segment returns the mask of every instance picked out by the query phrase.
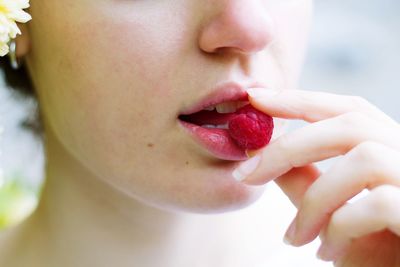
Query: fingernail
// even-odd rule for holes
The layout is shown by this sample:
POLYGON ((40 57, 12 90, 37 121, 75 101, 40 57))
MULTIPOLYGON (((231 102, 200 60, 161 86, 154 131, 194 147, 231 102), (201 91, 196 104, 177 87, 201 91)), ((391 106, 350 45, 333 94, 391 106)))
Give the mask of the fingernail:
POLYGON ((261 158, 260 154, 257 155, 240 164, 238 168, 237 168, 233 171, 232 176, 238 181, 242 181, 249 175, 253 172, 254 172, 257 167, 258 166, 261 159, 261 158))
POLYGON ((251 158, 255 156, 260 153, 260 150, 262 149, 258 149, 256 150, 246 150, 245 152, 248 157, 251 158))
POLYGON ((293 245, 294 239, 295 239, 296 231, 296 219, 294 219, 290 225, 287 231, 286 232, 284 239, 284 243, 288 245, 293 245))
POLYGON ((331 254, 328 247, 326 245, 322 244, 319 248, 317 254, 317 258, 321 260, 326 261, 330 260, 331 256, 330 254, 331 254))
POLYGON ((249 88, 251 89, 247 89, 246 91, 250 97, 255 98, 259 98, 272 97, 277 95, 281 91, 271 89, 261 88, 249 88))
POLYGON ((338 259, 338 258, 342 256, 346 253, 346 249, 342 247, 333 246, 330 244, 325 243, 327 242, 323 242, 320 246, 317 253, 317 258, 324 261, 334 261, 338 259))

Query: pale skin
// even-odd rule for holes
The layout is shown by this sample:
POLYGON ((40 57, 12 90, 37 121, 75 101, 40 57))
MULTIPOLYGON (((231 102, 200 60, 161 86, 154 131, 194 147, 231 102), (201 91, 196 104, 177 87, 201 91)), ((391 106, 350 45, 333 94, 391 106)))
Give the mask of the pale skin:
MULTIPOLYGON (((240 163, 216 159, 195 143, 177 124, 177 114, 209 93, 212 87, 223 81, 234 80, 246 83, 256 80, 284 93, 282 98, 264 97, 250 98, 252 105, 276 118, 291 119, 301 117, 311 122, 320 121, 322 125, 314 124, 299 134, 290 133, 274 140, 261 154, 265 161, 277 160, 276 166, 264 163, 250 176, 262 185, 274 178, 299 209, 300 218, 315 218, 310 222, 300 222, 294 244, 301 245, 315 238, 331 222, 320 214, 338 209, 323 209, 341 202, 333 197, 328 204, 326 195, 316 203, 325 203, 319 209, 306 202, 301 206, 302 198, 307 199, 307 192, 322 192, 318 181, 331 181, 344 196, 354 185, 345 183, 331 171, 333 177, 324 179, 311 164, 323 157, 333 157, 357 147, 356 140, 379 142, 380 131, 371 137, 357 138, 357 133, 345 135, 333 145, 330 136, 330 118, 347 113, 356 107, 348 96, 341 96, 341 101, 324 105, 327 96, 304 92, 311 102, 301 100, 292 89, 297 87, 311 18, 312 2, 308 0, 293 1, 271 0, 203 0, 128 1, 124 0, 34 0, 29 11, 33 18, 27 25, 21 25, 23 34, 17 38, 17 57, 24 58, 38 95, 45 122, 46 185, 38 210, 19 227, 5 234, 0 243, 0 266, 12 266, 104 266, 193 266, 194 258, 199 266, 245 266, 248 261, 267 257, 262 247, 244 252, 241 246, 249 236, 260 242, 268 242, 262 228, 254 226, 254 221, 267 228, 268 221, 257 221, 258 217, 234 216, 228 212, 246 208, 263 194, 264 186, 251 186, 233 179, 232 174, 240 163), (288 146, 279 146, 282 140, 292 140, 296 138, 309 146, 298 147, 295 140, 288 146), (289 162, 295 162, 305 166, 293 169, 289 162), (284 101, 297 108, 285 109, 284 101), (314 136, 330 140, 326 144, 314 136)), ((356 111, 377 114, 373 122, 387 125, 385 145, 396 136, 397 124, 373 107, 356 111)), ((324 238, 331 254, 350 242, 344 235, 335 235, 343 229, 329 228, 324 238), (342 238, 333 240, 331 236, 342 238)), ((369 250, 356 248, 340 260, 353 255, 355 264, 337 266, 356 266, 369 250)), ((366 159, 348 158, 353 173, 366 159)), ((379 128, 362 124, 370 135, 379 128)), ((381 184, 396 185, 387 178, 381 184)), ((354 216, 345 222, 356 222, 359 218, 354 216)), ((387 149, 397 151, 392 143, 387 149)), ((388 173, 394 174, 397 170, 389 168, 388 173)), ((345 131, 347 124, 338 124, 345 131)), ((368 178, 357 176, 353 181, 368 178)), ((385 222, 383 212, 379 222, 385 222)), ((373 239, 377 246, 380 240, 373 239)))
POLYGON ((255 89, 249 92, 252 105, 273 116, 290 119, 300 119, 312 123, 305 127, 282 136, 262 151, 262 158, 258 168, 242 181, 247 184, 260 185, 274 179, 288 196, 298 209, 297 215, 287 230, 286 241, 295 246, 300 246, 310 242, 320 235, 322 243, 317 255, 322 259, 336 262, 334 266, 398 266, 400 262, 398 255, 400 251, 400 168, 400 128, 399 124, 363 98, 356 96, 345 96, 319 92, 297 91, 268 92, 264 89, 255 89), (344 155, 328 171, 322 174, 318 171, 313 163, 340 155, 344 155), (350 204, 346 202, 364 189, 368 189, 370 193, 350 204), (263 164, 263 160, 268 160, 274 164, 263 164))

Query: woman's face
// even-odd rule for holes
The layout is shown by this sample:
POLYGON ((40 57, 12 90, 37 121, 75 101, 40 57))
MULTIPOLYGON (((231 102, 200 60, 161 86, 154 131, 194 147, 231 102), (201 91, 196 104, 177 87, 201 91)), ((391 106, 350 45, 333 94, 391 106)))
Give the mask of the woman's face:
POLYGON ((296 88, 304 51, 312 6, 312 0, 144 0, 40 0, 32 1, 30 10, 33 20, 29 23, 30 51, 25 59, 37 91, 46 126, 47 135, 52 145, 60 144, 58 151, 73 159, 77 169, 88 170, 96 177, 104 180, 124 192, 147 203, 172 210, 180 210, 209 213, 238 209, 246 206, 258 198, 263 190, 262 186, 254 188, 236 182, 232 176, 232 172, 238 164, 238 160, 229 160, 228 152, 217 155, 198 142, 181 123, 178 119, 179 114, 192 108, 215 93, 215 86, 234 81, 245 88, 231 89, 227 94, 244 92, 246 87, 258 83, 280 90, 296 88))

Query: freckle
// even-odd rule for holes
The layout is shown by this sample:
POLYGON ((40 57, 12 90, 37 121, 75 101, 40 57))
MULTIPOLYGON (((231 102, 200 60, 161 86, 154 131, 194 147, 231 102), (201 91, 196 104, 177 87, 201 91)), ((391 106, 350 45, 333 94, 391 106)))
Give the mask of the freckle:
POLYGON ((150 148, 154 147, 154 144, 152 143, 148 143, 147 146, 148 147, 150 148))
POLYGON ((187 165, 189 165, 189 162, 187 161, 184 163, 187 165))

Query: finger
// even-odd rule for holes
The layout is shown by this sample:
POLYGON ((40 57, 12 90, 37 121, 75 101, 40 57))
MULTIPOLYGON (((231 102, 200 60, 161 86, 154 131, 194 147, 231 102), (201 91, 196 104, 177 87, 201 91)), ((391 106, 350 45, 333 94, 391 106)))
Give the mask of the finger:
POLYGON ((274 117, 293 119, 300 119, 310 122, 314 122, 326 119, 350 112, 361 112, 377 120, 397 125, 397 122, 392 119, 383 112, 362 97, 357 96, 341 95, 323 92, 308 91, 302 90, 286 90, 278 91, 262 88, 254 88, 246 90, 249 96, 249 100, 252 106, 274 117))
POLYGON ((308 165, 303 167, 295 168, 278 178, 274 180, 281 189, 288 197, 295 206, 299 207, 304 194, 313 182, 320 176, 320 172, 315 165, 308 165))
POLYGON ((308 189, 304 196, 296 217, 293 223, 296 232, 291 229, 288 233, 287 239, 292 241, 293 245, 302 245, 311 241, 317 237, 323 225, 327 223, 331 214, 348 200, 359 193, 366 188, 372 189, 380 185, 387 184, 395 185, 400 187, 400 152, 378 143, 369 142, 365 142, 356 147, 335 164, 325 173, 318 178, 308 189))
POLYGON ((261 161, 257 168, 242 181, 247 184, 254 185, 264 184, 272 179, 280 176, 294 167, 300 167, 329 158, 345 154, 356 145, 362 142, 369 140, 382 143, 400 149, 400 129, 388 125, 384 123, 372 120, 368 117, 361 113, 352 112, 344 114, 336 117, 310 124, 278 138, 263 149, 261 161))
POLYGON ((323 243, 318 252, 320 258, 326 260, 334 260, 344 254, 354 240, 372 233, 378 232, 387 229, 400 236, 400 188, 389 185, 383 185, 371 190, 370 194, 354 203, 346 205, 334 212, 325 233, 323 243))

